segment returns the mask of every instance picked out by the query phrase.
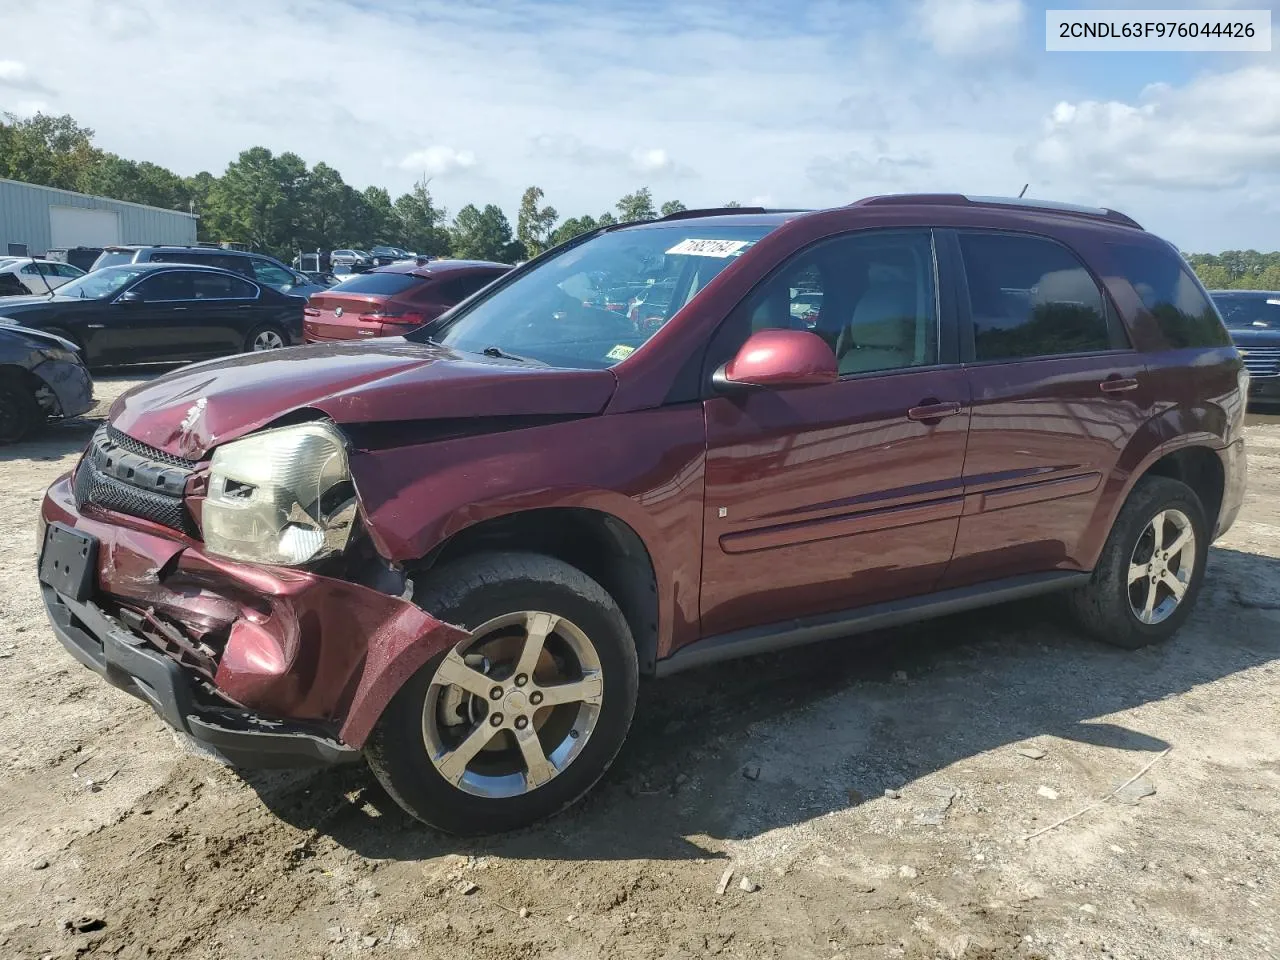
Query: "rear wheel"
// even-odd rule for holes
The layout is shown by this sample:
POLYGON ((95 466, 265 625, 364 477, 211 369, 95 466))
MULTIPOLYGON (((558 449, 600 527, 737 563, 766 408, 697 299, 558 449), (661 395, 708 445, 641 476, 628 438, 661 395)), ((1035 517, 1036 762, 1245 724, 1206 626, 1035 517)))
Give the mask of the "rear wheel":
POLYGON ((1188 617, 1203 582, 1210 533, 1201 503, 1192 488, 1172 478, 1153 476, 1141 478, 1118 516, 1089 584, 1071 594, 1073 613, 1084 628, 1099 640, 1132 650, 1170 638, 1188 617))
POLYGON ((637 658, 629 629, 615 602, 599 584, 569 564, 537 554, 498 553, 473 556, 446 567, 415 588, 415 602, 440 620, 465 626, 471 635, 455 647, 438 654, 404 685, 387 707, 366 748, 369 764, 390 795, 411 815, 436 828, 456 834, 485 834, 523 827, 559 811, 581 797, 603 775, 625 738, 634 710, 638 684, 637 658))
POLYGON ((25 438, 44 422, 45 416, 28 382, 19 374, 0 373, 0 444, 15 443, 25 438))
POLYGON ((269 324, 264 324, 251 331, 245 341, 245 352, 259 352, 282 348, 288 345, 288 337, 279 327, 269 324))

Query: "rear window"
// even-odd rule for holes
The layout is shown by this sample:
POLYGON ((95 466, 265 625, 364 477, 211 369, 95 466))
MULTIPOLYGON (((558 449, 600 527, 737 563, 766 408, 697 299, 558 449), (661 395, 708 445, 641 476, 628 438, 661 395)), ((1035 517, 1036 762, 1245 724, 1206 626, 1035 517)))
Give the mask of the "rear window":
POLYGON ((1110 243, 1109 253, 1118 271, 1129 282, 1147 310, 1153 315, 1169 347, 1173 348, 1226 346, 1230 340, 1212 304, 1202 292, 1182 258, 1171 248, 1141 245, 1110 243))
POLYGON ((384 295, 392 295, 400 293, 424 282, 422 278, 403 273, 366 273, 352 275, 330 290, 333 292, 384 295))
POLYGON ((93 265, 93 269, 97 270, 109 267, 129 264, 133 262, 135 255, 135 251, 104 251, 96 260, 93 265))
POLYGON ((1280 292, 1263 296, 1245 296, 1237 294, 1213 295, 1213 299, 1228 329, 1263 329, 1280 330, 1280 292))

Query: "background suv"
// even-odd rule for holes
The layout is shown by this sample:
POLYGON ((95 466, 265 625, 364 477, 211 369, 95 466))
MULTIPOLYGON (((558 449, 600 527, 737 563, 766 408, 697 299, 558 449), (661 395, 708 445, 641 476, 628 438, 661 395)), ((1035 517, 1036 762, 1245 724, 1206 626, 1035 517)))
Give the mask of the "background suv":
POLYGON ((598 229, 538 256, 431 323, 400 338, 269 353, 176 371, 124 395, 76 468, 47 491, 40 576, 54 632, 80 661, 148 700, 170 723, 243 763, 340 762, 364 756, 392 797, 417 817, 452 832, 510 829, 556 812, 586 792, 613 760, 631 724, 640 678, 1023 597, 1057 594, 1088 634, 1128 649, 1168 639, 1190 614, 1203 581, 1210 542, 1234 523, 1244 494, 1244 367, 1211 302, 1176 250, 1116 211, 942 195, 873 198, 821 212, 705 211, 598 229), (660 323, 643 323, 594 302, 599 291, 650 284, 672 290, 660 323))
POLYGON ((104 267, 133 263, 182 263, 216 267, 238 273, 259 284, 288 295, 305 298, 324 288, 301 273, 266 255, 215 247, 189 246, 158 246, 126 245, 105 248, 93 265, 93 271, 104 267))
POLYGON ((1280 402, 1280 291, 1259 291, 1225 290, 1210 293, 1217 306, 1250 374, 1249 398, 1267 402, 1280 402))

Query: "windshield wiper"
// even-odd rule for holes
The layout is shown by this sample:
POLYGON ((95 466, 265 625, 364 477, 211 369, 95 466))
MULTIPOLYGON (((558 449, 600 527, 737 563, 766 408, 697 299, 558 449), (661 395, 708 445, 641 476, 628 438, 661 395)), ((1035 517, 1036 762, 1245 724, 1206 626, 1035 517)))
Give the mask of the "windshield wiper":
POLYGON ((505 352, 496 346, 489 346, 484 348, 481 352, 485 356, 510 360, 528 364, 543 366, 548 365, 541 361, 505 352))

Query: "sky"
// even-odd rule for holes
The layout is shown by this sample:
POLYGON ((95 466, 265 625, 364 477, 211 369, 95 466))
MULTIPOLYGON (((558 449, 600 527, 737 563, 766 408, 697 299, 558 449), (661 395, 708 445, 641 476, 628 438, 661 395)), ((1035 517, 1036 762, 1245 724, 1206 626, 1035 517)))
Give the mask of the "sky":
MULTIPOLYGON (((603 213, 623 194, 647 184, 658 202, 676 198, 692 208, 734 201, 784 207, 834 207, 872 194, 922 191, 1014 196, 1028 183, 1027 197, 1115 207, 1190 252, 1280 248, 1280 49, 1267 53, 1046 53, 1045 8, 1097 7, 1101 4, 1004 0, 255 0, 196 3, 173 0, 60 0, 55 18, 44 4, 8 1, 0 35, 0 112, 69 114, 95 130, 98 145, 131 159, 158 162, 184 175, 220 171, 243 149, 257 144, 335 166, 353 186, 383 185, 397 195, 425 175, 446 208, 495 202, 513 219, 524 187, 537 183, 562 216, 603 213)), ((1125 8, 1269 8, 1280 40, 1280 0, 1199 0, 1194 4, 1129 0, 1125 8)))

